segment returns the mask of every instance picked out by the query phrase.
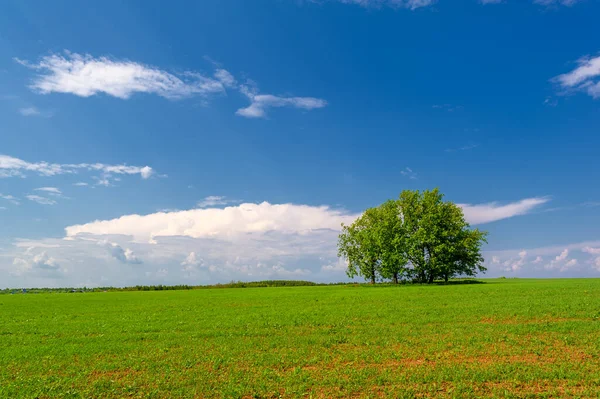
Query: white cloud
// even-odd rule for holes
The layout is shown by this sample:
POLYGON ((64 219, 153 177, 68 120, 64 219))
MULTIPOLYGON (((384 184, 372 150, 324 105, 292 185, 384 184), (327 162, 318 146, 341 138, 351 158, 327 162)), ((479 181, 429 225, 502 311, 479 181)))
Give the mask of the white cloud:
POLYGON ((24 107, 19 109, 19 113, 23 116, 28 117, 40 117, 49 118, 53 116, 53 112, 45 111, 41 111, 36 107, 31 106, 33 107, 24 107))
POLYGON ((41 191, 53 194, 62 195, 62 193, 58 188, 54 187, 42 187, 40 188, 36 188, 35 191, 41 191))
POLYGON ((143 263, 134 253, 131 249, 127 248, 123 249, 121 246, 116 243, 104 240, 99 242, 99 245, 104 246, 114 258, 118 260, 123 263, 132 264, 141 264, 143 263))
POLYGON ((594 98, 600 98, 600 56, 594 57, 584 57, 577 61, 580 66, 568 73, 560 75, 554 78, 553 81, 559 84, 560 87, 566 90, 573 90, 586 92, 589 95, 594 98))
POLYGON ((234 87, 238 84, 236 80, 232 74, 226 70, 222 69, 217 69, 214 74, 215 78, 219 81, 226 87, 234 87))
POLYGON ((4 199, 10 202, 15 205, 19 205, 20 204, 19 200, 15 197, 11 195, 5 195, 1 193, 0 194, 0 198, 4 199))
POLYGON ((549 264, 545 265, 545 269, 549 270, 553 270, 557 269, 561 272, 564 272, 577 265, 579 260, 570 258, 569 257, 570 252, 568 248, 563 249, 549 264))
POLYGON ((188 73, 178 76, 157 68, 130 61, 119 61, 104 57, 95 58, 91 56, 65 52, 65 55, 50 55, 41 58, 39 62, 34 64, 18 60, 22 64, 39 72, 38 76, 34 79, 30 87, 43 94, 54 93, 68 93, 83 97, 87 97, 102 93, 122 99, 127 99, 136 93, 151 93, 167 98, 175 99, 195 95, 205 95, 222 92, 224 88, 220 80, 203 76, 197 73, 188 73))
POLYGON ((569 254, 569 250, 568 249, 564 249, 558 256, 556 256, 554 261, 556 262, 560 262, 566 259, 568 259, 567 258, 569 254))
POLYGON ((183 262, 181 262, 181 266, 183 266, 182 271, 189 273, 195 273, 198 269, 199 268, 205 266, 205 262, 202 258, 198 258, 195 252, 191 251, 189 254, 183 262))
POLYGON ((520 250, 510 250, 496 251, 484 250, 484 257, 492 260, 487 263, 489 277, 498 277, 508 270, 512 271, 514 266, 515 274, 524 277, 532 277, 536 278, 545 277, 597 277, 600 270, 600 257, 594 253, 594 249, 600 247, 600 242, 596 241, 578 243, 562 246, 553 246, 520 250), (543 264, 546 257, 550 262, 543 264))
POLYGON ((549 198, 541 197, 536 198, 530 198, 507 204, 501 205, 496 202, 475 205, 467 204, 458 204, 463 210, 466 220, 473 225, 487 223, 529 213, 534 209, 544 204, 549 201, 549 198))
POLYGON ((327 101, 318 98, 308 97, 283 97, 267 94, 255 94, 247 90, 245 93, 251 102, 250 106, 236 110, 236 114, 248 118, 265 118, 267 109, 277 107, 288 107, 306 110, 316 109, 325 107, 327 105, 327 101))
POLYGON ((27 108, 23 108, 19 109, 19 112, 24 116, 38 116, 40 115, 40 111, 35 107, 25 107, 27 108))
MULTIPOLYGON (((17 59, 17 62, 39 72, 30 87, 41 94, 58 93, 67 93, 83 97, 90 97, 101 93, 122 99, 127 99, 137 93, 155 94, 168 99, 178 99, 195 96, 207 97, 212 94, 225 93, 227 89, 237 89, 250 99, 251 103, 248 107, 239 109, 236 113, 241 116, 252 118, 265 118, 267 109, 277 107, 288 107, 306 110, 326 107, 327 101, 312 97, 297 97, 277 96, 269 94, 259 94, 255 87, 250 91, 247 85, 239 85, 233 75, 225 69, 217 68, 212 78, 196 72, 188 72, 177 75, 158 68, 127 60, 120 61, 105 57, 96 58, 90 55, 77 54, 66 51, 64 55, 51 55, 42 57, 38 63, 31 63, 17 59)), ((427 0, 390 0, 392 2, 416 4, 427 0)), ((35 109, 27 111, 33 116, 35 109)))
POLYGON ((407 167, 406 168, 400 171, 400 172, 403 176, 407 177, 412 180, 414 180, 418 179, 418 177, 417 173, 412 170, 411 168, 407 167))
POLYGON ((26 195, 26 198, 30 200, 39 204, 46 205, 55 205, 57 202, 55 200, 48 198, 36 195, 26 195))
POLYGON ((534 0, 534 3, 545 6, 560 6, 558 5, 567 6, 572 6, 578 3, 583 0, 534 0))
MULTIPOLYGON (((17 240, 13 249, 4 250, 0 257, 0 286, 49 286, 167 284, 204 284, 237 280, 255 280, 281 278, 304 278, 315 281, 346 281, 344 262, 337 258, 336 245, 341 223, 350 224, 359 214, 328 207, 291 204, 272 204, 265 202, 260 204, 247 203, 223 208, 195 209, 185 211, 159 212, 147 215, 126 215, 116 219, 94 221, 87 224, 68 226, 63 239, 17 240), (68 267, 59 280, 34 274, 12 275, 13 263, 2 263, 8 257, 28 260, 35 251, 43 251, 58 263, 68 267), (123 264, 136 264, 136 267, 124 267, 123 264)), ((519 250, 508 253, 500 252, 483 254, 492 261, 489 266, 491 273, 503 273, 508 266, 517 275, 533 273, 535 269, 525 267, 528 259, 552 253, 554 258, 558 250, 554 248, 539 250, 519 250)), ((600 243, 589 242, 577 248, 599 247, 600 243)), ((569 263, 569 273, 582 273, 581 269, 574 269, 569 263)), ((571 260, 564 259, 565 265, 571 260)))
POLYGON ((27 251, 24 255, 28 257, 17 257, 13 259, 13 264, 16 268, 11 271, 13 275, 20 275, 31 272, 36 272, 40 271, 45 272, 56 272, 60 270, 60 266, 54 258, 50 256, 48 256, 46 252, 42 252, 33 256, 28 253, 31 251, 27 251))
POLYGON ((197 206, 200 208, 205 208, 236 203, 238 203, 241 201, 228 199, 224 196, 208 196, 203 199, 203 200, 198 202, 197 206))
POLYGON ((503 0, 479 0, 480 3, 485 5, 486 4, 498 4, 503 3, 503 0))
POLYGON ((6 155, 0 155, 0 178, 15 177, 25 177, 27 172, 34 173, 43 176, 52 176, 64 174, 75 174, 81 171, 101 172, 103 179, 109 179, 113 174, 122 175, 134 175, 138 174, 144 179, 150 178, 154 173, 153 169, 148 166, 113 165, 98 163, 65 164, 49 163, 44 161, 31 163, 24 160, 6 155))
POLYGON ((433 5, 437 0, 333 0, 345 4, 353 4, 358 5, 364 7, 380 7, 385 6, 393 8, 403 8, 412 10, 433 5))
POLYGON ((89 184, 85 182, 79 182, 75 183, 72 185, 82 187, 89 186, 89 184))
MULTIPOLYGON (((525 250, 523 250, 518 253, 518 257, 515 259, 510 259, 503 262, 504 271, 511 272, 519 272, 526 263, 526 259, 528 252, 525 250)), ((500 259, 496 256, 494 256, 492 262, 493 263, 499 263, 500 259), (494 262, 495 259, 498 262, 494 262)))
POLYGON ((246 203, 221 209, 216 208, 202 209, 165 213, 161 212, 147 215, 127 215, 117 219, 102 221, 95 221, 87 224, 70 226, 66 228, 66 234, 70 237, 85 233, 99 235, 120 234, 133 236, 137 241, 150 241, 157 237, 178 236, 185 236, 197 238, 204 237, 227 237, 249 233, 266 233, 270 231, 279 231, 287 233, 306 233, 316 229, 324 229, 339 230, 341 222, 350 223, 359 215, 332 209, 326 206, 314 206, 287 204, 271 204, 267 202, 258 204, 246 203))
POLYGON ((600 248, 595 248, 587 246, 582 249, 583 252, 594 255, 600 255, 600 248))
POLYGON ((345 272, 347 269, 348 265, 347 261, 341 258, 338 258, 335 262, 331 262, 322 266, 320 270, 327 272, 337 272, 338 274, 341 272, 345 272))

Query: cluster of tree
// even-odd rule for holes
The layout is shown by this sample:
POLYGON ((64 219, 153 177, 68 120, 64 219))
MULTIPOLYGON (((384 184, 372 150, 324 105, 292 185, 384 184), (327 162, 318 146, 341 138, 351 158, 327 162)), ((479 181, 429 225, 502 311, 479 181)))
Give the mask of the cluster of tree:
POLYGON ((479 272, 485 272, 481 248, 486 239, 487 233, 471 228, 465 219, 461 208, 454 203, 443 200, 443 196, 437 189, 420 192, 407 190, 402 192, 397 200, 389 200, 377 207, 368 209, 351 225, 343 225, 338 244, 338 254, 348 261, 347 275, 352 278, 359 275, 374 283, 379 280, 392 280, 395 284, 400 280, 409 280, 420 283, 432 283, 437 280, 447 281, 451 278, 459 276, 474 276, 479 272))

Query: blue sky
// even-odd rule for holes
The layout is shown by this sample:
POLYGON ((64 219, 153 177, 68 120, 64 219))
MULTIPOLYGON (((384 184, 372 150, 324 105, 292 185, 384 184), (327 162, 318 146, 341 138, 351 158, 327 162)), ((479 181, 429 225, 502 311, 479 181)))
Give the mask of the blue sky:
POLYGON ((530 1, 331 0, 327 1, 275 0, 179 2, 175 3, 106 1, 92 7, 79 2, 6 1, 0 10, 0 286, 127 285, 141 283, 203 283, 271 278, 300 278, 318 281, 344 280, 343 265, 335 256, 336 231, 366 208, 398 195, 404 189, 440 188, 449 200, 462 204, 470 222, 491 233, 485 251, 488 276, 565 277, 600 275, 600 189, 597 184, 600 110, 600 47, 595 30, 600 3, 594 0, 530 1))

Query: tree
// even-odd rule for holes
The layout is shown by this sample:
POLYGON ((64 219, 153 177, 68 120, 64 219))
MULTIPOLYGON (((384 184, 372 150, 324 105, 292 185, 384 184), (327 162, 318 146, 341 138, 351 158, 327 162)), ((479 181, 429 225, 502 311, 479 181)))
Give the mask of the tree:
POLYGON ((486 240, 487 233, 471 228, 465 219, 461 208, 454 203, 443 200, 443 196, 438 189, 428 191, 414 191, 406 190, 401 193, 398 200, 389 200, 377 207, 368 209, 355 222, 348 226, 343 225, 338 244, 338 255, 345 258, 348 262, 347 274, 350 278, 360 275, 374 284, 378 278, 390 279, 397 284, 400 277, 410 277, 415 281, 423 283, 432 283, 438 279, 448 280, 456 276, 473 276, 486 270, 482 263, 481 247, 486 240))
POLYGON ((375 236, 374 228, 377 217, 377 209, 371 208, 349 226, 342 225, 342 232, 339 237, 338 246, 338 256, 342 257, 348 261, 347 275, 351 278, 360 275, 375 284, 381 264, 379 254, 380 247, 375 236))
POLYGON ((380 273, 383 278, 390 279, 397 285, 400 276, 404 275, 407 271, 406 242, 406 232, 404 226, 401 210, 397 201, 389 200, 376 208, 376 223, 374 227, 374 235, 377 241, 379 257, 381 262, 380 273))
POLYGON ((464 218, 463 210, 454 203, 443 201, 443 196, 438 189, 427 191, 403 191, 398 201, 404 220, 404 224, 407 231, 406 246, 407 250, 406 255, 412 266, 412 275, 417 282, 432 283, 437 279, 443 279, 447 282, 449 278, 461 275, 473 276, 479 271, 485 271, 481 254, 481 246, 486 240, 486 233, 476 229, 472 230, 464 218))

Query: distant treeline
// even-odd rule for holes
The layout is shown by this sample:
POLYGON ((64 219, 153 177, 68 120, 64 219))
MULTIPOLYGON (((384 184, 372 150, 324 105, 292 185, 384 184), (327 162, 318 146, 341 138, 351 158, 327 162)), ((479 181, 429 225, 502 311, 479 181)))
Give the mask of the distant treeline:
MULTIPOLYGON (((341 285, 372 285, 363 283, 351 282, 325 283, 317 283, 309 281, 297 280, 266 280, 252 282, 232 281, 228 283, 209 285, 141 285, 126 287, 99 287, 91 288, 87 287, 79 288, 35 288, 1 289, 0 294, 23 294, 46 293, 75 293, 98 292, 115 292, 138 291, 157 291, 180 290, 214 289, 223 288, 249 288, 272 287, 324 286, 341 285)), ((448 282, 438 281, 437 284, 478 284, 483 282, 470 278, 452 280, 448 282)), ((417 284, 403 281, 402 284, 416 285, 417 284)), ((377 286, 385 286, 390 284, 382 283, 377 286)))

